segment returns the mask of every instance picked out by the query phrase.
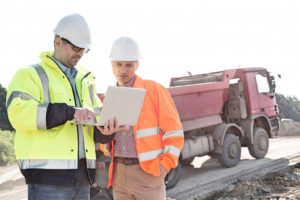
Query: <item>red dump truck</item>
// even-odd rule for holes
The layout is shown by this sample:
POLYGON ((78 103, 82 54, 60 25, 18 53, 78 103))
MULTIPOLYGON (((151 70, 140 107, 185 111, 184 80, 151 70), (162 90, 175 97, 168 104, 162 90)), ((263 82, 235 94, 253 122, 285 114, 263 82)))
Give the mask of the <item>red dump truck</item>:
MULTIPOLYGON (((183 127, 185 140, 183 149, 181 153, 180 161, 182 165, 190 164, 196 156, 200 156, 209 155, 218 159, 219 163, 225 167, 231 167, 237 165, 240 159, 241 153, 241 147, 247 147, 251 155, 257 159, 262 158, 267 154, 269 145, 269 138, 274 137, 277 133, 279 129, 278 110, 275 99, 275 83, 274 78, 265 68, 239 68, 204 74, 181 77, 171 79, 170 84, 169 91, 177 108, 183 127)), ((173 171, 173 175, 168 187, 169 188, 175 185, 179 177, 178 169, 173 171)))
MULTIPOLYGON (((180 166, 190 164, 196 156, 201 156, 208 155, 212 157, 217 158, 220 164, 225 167, 231 167, 237 165, 240 159, 241 153, 241 147, 247 147, 251 155, 257 159, 262 158, 267 154, 269 146, 269 138, 274 137, 277 133, 279 129, 278 110, 275 100, 275 83, 274 78, 265 68, 239 68, 204 74, 174 78, 171 79, 170 84, 169 91, 177 108, 183 127, 185 140, 178 167, 169 173, 165 181, 167 189, 171 188, 176 185, 179 178, 179 172, 180 166)), ((100 93, 98 96, 103 99, 100 93)))

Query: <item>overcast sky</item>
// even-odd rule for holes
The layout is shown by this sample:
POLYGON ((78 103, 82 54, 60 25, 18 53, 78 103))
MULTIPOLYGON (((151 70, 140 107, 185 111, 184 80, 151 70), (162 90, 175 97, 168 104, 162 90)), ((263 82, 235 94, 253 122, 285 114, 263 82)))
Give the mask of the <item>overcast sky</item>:
POLYGON ((79 64, 89 69, 96 75, 98 92, 105 92, 107 86, 115 83, 108 57, 111 46, 114 40, 122 36, 129 36, 136 40, 140 47, 143 58, 137 73, 144 78, 151 79, 161 83, 167 87, 171 77, 187 75, 187 71, 197 74, 241 67, 264 67, 274 74, 281 74, 282 79, 277 79, 277 92, 300 98, 300 36, 300 1, 294 0, 251 0, 247 1, 239 0, 197 0, 193 1, 159 0, 146 1, 142 0, 126 0, 113 1, 89 0, 71 1, 57 0, 48 1, 30 0, 9 0, 0 2, 1 45, 0 53, 2 64, 0 74, 0 84, 7 87, 17 69, 39 62, 39 54, 44 51, 53 51, 53 30, 59 20, 64 16, 75 12, 81 14, 87 21, 91 30, 93 46, 90 52, 83 57, 79 64))

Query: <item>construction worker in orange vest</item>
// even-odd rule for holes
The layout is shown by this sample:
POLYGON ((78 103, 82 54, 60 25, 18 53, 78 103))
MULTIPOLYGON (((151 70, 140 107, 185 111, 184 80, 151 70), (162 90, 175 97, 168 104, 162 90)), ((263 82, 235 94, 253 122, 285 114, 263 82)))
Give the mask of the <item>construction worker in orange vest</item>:
POLYGON ((114 139, 110 147, 110 153, 113 158, 109 170, 109 176, 108 187, 113 186, 113 195, 115 200, 137 199, 144 200, 162 200, 166 199, 166 193, 164 181, 166 175, 170 170, 177 167, 178 161, 184 142, 183 130, 178 113, 171 97, 167 89, 158 83, 150 80, 144 80, 135 74, 138 68, 140 55, 138 44, 132 39, 128 37, 121 37, 113 43, 110 55, 113 73, 117 81, 117 86, 124 87, 143 88, 147 90, 138 123, 127 130, 117 131, 114 139))

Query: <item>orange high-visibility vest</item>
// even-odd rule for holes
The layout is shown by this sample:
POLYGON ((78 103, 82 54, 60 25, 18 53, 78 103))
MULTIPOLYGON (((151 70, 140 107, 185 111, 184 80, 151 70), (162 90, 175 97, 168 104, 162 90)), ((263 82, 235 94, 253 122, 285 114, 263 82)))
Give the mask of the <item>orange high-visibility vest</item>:
MULTIPOLYGON (((184 141, 183 129, 180 120, 176 107, 167 89, 161 85, 153 81, 141 79, 138 75, 136 78, 133 88, 144 88, 147 90, 144 101, 137 124, 133 128, 140 167, 146 172, 155 176, 160 176, 159 163, 168 171, 172 168, 176 168, 181 151, 183 147, 184 141)), ((109 170, 109 178, 108 187, 112 186, 113 162, 113 158, 109 170)), ((113 149, 112 145, 112 155, 114 155, 113 149)))

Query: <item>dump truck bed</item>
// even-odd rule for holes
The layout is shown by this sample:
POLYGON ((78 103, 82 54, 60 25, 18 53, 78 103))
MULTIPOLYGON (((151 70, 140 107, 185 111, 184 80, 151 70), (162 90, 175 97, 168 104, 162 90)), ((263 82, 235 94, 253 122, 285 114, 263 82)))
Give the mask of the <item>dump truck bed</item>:
POLYGON ((170 86, 168 89, 177 108, 184 130, 187 131, 210 126, 222 123, 221 114, 223 111, 223 104, 227 101, 228 97, 229 80, 235 76, 236 70, 227 70, 223 71, 205 74, 175 78, 171 78, 170 86))

